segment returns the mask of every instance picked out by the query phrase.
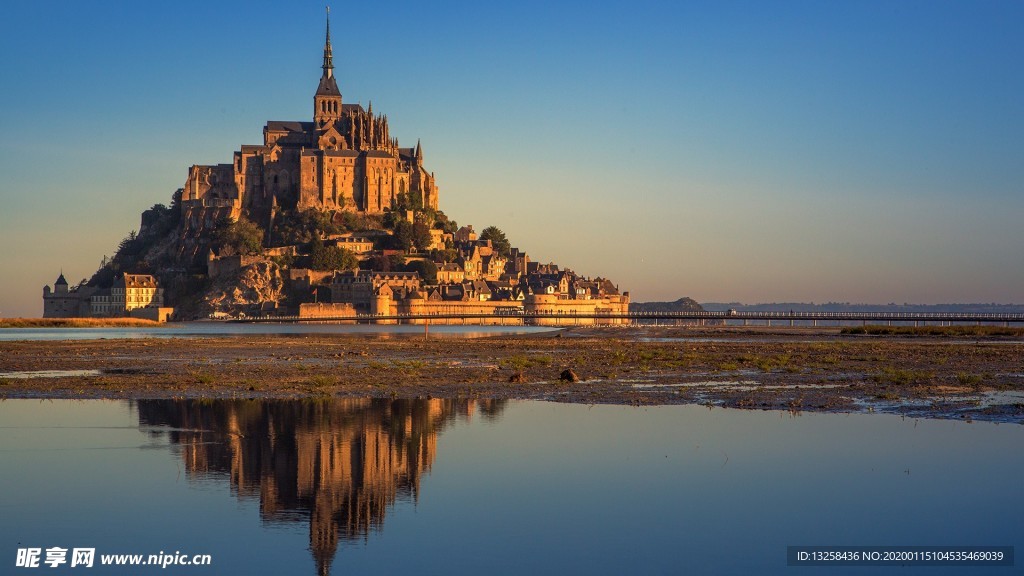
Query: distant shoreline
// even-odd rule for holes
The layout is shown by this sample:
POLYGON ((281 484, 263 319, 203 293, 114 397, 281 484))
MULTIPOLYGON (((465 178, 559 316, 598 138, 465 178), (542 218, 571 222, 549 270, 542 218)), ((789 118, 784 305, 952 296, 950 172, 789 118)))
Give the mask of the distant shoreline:
POLYGON ((135 328, 158 327, 167 325, 151 320, 136 318, 0 318, 0 328, 89 328, 112 327, 130 327, 135 328))

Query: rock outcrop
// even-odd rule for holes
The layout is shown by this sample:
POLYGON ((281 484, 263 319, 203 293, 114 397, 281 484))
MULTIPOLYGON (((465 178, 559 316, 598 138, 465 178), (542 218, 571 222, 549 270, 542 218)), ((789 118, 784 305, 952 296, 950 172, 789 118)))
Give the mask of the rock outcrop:
POLYGON ((285 297, 285 283, 278 264, 269 260, 261 260, 239 269, 236 273, 217 278, 203 296, 202 300, 205 313, 225 313, 233 316, 242 313, 252 313, 254 308, 268 303, 279 304, 285 297))

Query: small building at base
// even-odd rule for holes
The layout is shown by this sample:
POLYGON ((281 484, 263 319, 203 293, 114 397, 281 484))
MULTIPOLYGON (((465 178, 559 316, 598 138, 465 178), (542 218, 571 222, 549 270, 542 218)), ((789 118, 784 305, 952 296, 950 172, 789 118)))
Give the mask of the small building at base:
POLYGON ((43 289, 43 318, 103 317, 134 317, 151 319, 161 322, 167 321, 173 313, 173 308, 163 307, 163 290, 153 275, 126 273, 117 278, 111 287, 106 289, 88 286, 83 283, 74 287, 69 286, 62 272, 51 289, 47 284, 43 289))

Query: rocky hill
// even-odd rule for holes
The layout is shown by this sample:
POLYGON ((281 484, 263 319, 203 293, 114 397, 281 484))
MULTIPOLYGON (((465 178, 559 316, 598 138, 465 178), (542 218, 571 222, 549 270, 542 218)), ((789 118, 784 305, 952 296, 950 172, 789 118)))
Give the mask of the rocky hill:
MULTIPOLYGON (((338 272, 361 270, 385 273, 415 273, 419 278, 416 289, 448 299, 520 300, 537 291, 560 294, 569 298, 596 298, 618 293, 618 287, 608 279, 582 277, 553 263, 538 265, 511 244, 500 229, 490 226, 477 235, 470 226, 460 227, 439 210, 424 207, 399 194, 396 202, 381 215, 358 214, 342 210, 278 210, 265 229, 244 214, 237 220, 227 217, 201 227, 190 224, 181 207, 182 190, 176 192, 169 207, 159 203, 143 213, 140 229, 121 240, 113 257, 105 257, 87 285, 106 289, 123 273, 154 275, 164 291, 164 306, 174 307, 177 320, 260 314, 297 314, 302 303, 332 303, 331 278, 338 272)), ((683 310, 698 304, 689 299, 663 304, 683 310)))
POLYGON ((688 297, 684 297, 672 302, 640 302, 630 303, 629 308, 630 312, 702 312, 706 310, 696 301, 688 297))

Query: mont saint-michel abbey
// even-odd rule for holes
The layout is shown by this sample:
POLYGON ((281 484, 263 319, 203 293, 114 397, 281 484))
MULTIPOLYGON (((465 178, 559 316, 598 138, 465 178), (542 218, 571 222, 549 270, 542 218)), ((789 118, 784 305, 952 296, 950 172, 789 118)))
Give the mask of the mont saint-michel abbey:
POLYGON ((424 169, 422 149, 418 141, 415 148, 402 148, 390 134, 387 116, 374 115, 371 104, 367 110, 359 104, 344 103, 335 76, 328 18, 321 77, 313 99, 313 122, 291 121, 269 121, 264 128, 263 145, 244 145, 234 153, 234 163, 209 166, 195 165, 190 168, 182 199, 183 211, 193 229, 208 227, 222 217, 238 218, 242 214, 261 224, 267 224, 277 209, 299 209, 344 210, 377 215, 390 207, 400 193, 420 199, 424 207, 437 209, 438 191, 433 174, 424 169))

